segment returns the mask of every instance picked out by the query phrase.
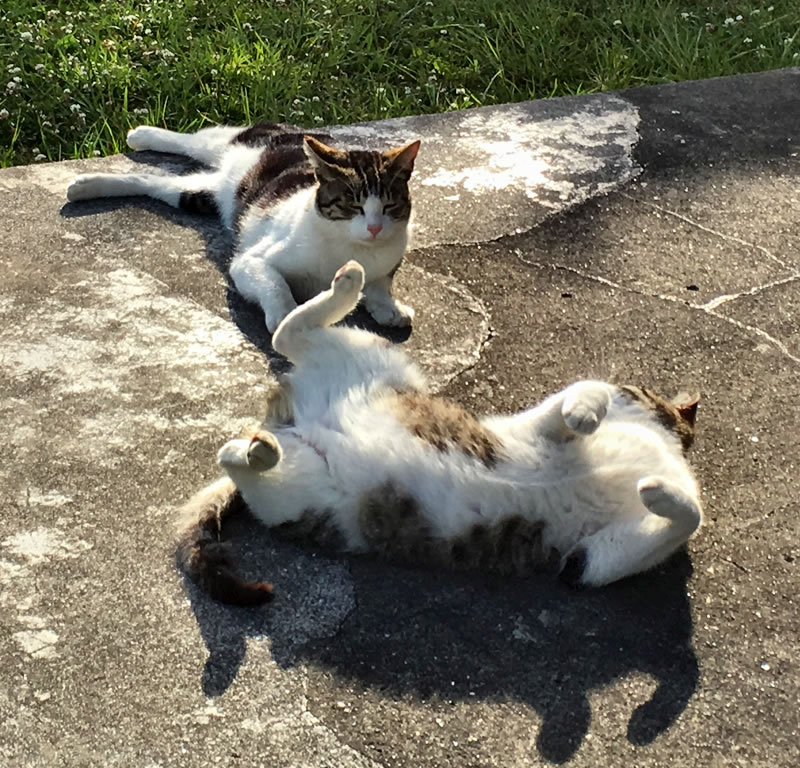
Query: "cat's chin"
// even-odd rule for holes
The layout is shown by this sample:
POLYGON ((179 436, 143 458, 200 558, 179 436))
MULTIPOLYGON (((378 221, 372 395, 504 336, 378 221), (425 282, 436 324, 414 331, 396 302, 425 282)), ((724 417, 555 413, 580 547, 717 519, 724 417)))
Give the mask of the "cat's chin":
POLYGON ((383 237, 379 237, 374 239, 370 238, 354 238, 354 243, 359 246, 366 248, 374 248, 383 246, 391 242, 395 239, 395 235, 394 234, 383 237))

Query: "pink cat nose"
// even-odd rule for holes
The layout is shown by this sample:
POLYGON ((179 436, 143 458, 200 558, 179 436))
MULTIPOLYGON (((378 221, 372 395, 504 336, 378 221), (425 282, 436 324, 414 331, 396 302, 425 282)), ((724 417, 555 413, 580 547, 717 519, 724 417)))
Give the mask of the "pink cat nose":
POLYGON ((368 231, 372 234, 373 238, 376 238, 378 234, 379 234, 383 227, 381 223, 370 225, 367 226, 368 231))

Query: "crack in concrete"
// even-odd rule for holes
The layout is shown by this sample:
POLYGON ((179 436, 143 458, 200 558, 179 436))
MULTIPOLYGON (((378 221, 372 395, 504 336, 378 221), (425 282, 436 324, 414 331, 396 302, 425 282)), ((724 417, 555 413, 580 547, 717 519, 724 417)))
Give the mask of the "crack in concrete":
POLYGON ((702 231, 715 236, 721 239, 736 243, 759 251, 772 261, 782 267, 787 268, 788 264, 775 255, 765 247, 742 239, 736 236, 721 232, 701 224, 681 214, 659 205, 648 201, 640 200, 626 193, 620 193, 621 196, 637 204, 652 208, 662 213, 678 219, 702 231))
MULTIPOLYGON (((785 344, 762 329, 716 312, 714 307, 709 308, 707 304, 696 304, 672 295, 649 293, 641 291, 625 286, 603 277, 592 274, 571 266, 559 264, 546 264, 525 259, 519 249, 515 249, 514 253, 518 260, 527 266, 552 271, 564 271, 578 276, 584 279, 624 292, 644 297, 653 298, 685 306, 691 309, 699 311, 725 322, 750 334, 754 334, 763 339, 792 361, 800 366, 800 358, 791 353, 785 344)), ((775 282, 776 286, 800 279, 800 275, 794 275, 775 282)), ((772 287, 771 283, 758 287, 763 290, 772 287)), ((740 295, 749 295, 747 292, 740 295)))
POLYGON ((710 311, 715 309, 723 304, 745 297, 753 296, 766 290, 800 280, 800 273, 794 273, 794 274, 754 287, 748 290, 733 294, 728 294, 722 295, 710 300, 703 305, 701 305, 704 310, 710 311))

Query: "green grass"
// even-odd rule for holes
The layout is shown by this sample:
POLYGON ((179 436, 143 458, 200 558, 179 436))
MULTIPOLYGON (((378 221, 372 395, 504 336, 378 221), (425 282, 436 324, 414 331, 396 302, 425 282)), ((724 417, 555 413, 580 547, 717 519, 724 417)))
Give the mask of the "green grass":
POLYGON ((261 119, 285 120, 308 126, 459 109, 475 106, 760 70, 800 64, 800 1, 676 3, 669 0, 338 0, 185 0, 151 0, 147 2, 37 2, 30 0, 4 0, 0 20, 0 166, 111 153, 122 149, 127 128, 144 122, 186 131, 212 122, 246 123, 261 119))

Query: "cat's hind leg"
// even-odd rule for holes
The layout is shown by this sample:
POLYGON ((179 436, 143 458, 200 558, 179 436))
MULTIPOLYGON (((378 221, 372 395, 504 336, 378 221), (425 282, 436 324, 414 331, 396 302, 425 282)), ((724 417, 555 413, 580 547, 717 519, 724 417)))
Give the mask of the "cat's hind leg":
POLYGON ((568 556, 561 574, 561 580, 574 586, 600 586, 648 569, 660 563, 687 541, 702 523, 702 513, 698 501, 676 485, 662 478, 653 476, 640 479, 637 488, 640 499, 647 511, 643 516, 609 524, 581 541, 568 556))
POLYGON ((261 430, 251 439, 236 439, 228 441, 219 451, 217 457, 218 464, 227 470, 248 468, 256 472, 265 472, 275 467, 280 461, 282 455, 280 446, 276 438, 271 433, 261 430))
POLYGON ((364 269, 358 262, 350 260, 338 270, 328 290, 324 291, 295 309, 285 317, 276 330, 272 340, 274 349, 292 361, 301 355, 308 345, 308 331, 327 327, 343 319, 356 307, 364 282, 364 269))
POLYGON ((110 197, 145 196, 159 200, 173 207, 182 209, 193 213, 208 214, 217 213, 215 192, 221 180, 220 175, 215 173, 198 173, 181 176, 150 174, 117 174, 97 173, 79 175, 68 185, 66 193, 67 199, 71 202, 110 197))
POLYGON ((205 128, 193 133, 180 133, 152 126, 143 125, 130 130, 127 137, 127 143, 133 150, 148 150, 157 152, 177 154, 187 156, 213 168, 218 168, 233 139, 242 132, 242 128, 226 126, 216 126, 205 128))

